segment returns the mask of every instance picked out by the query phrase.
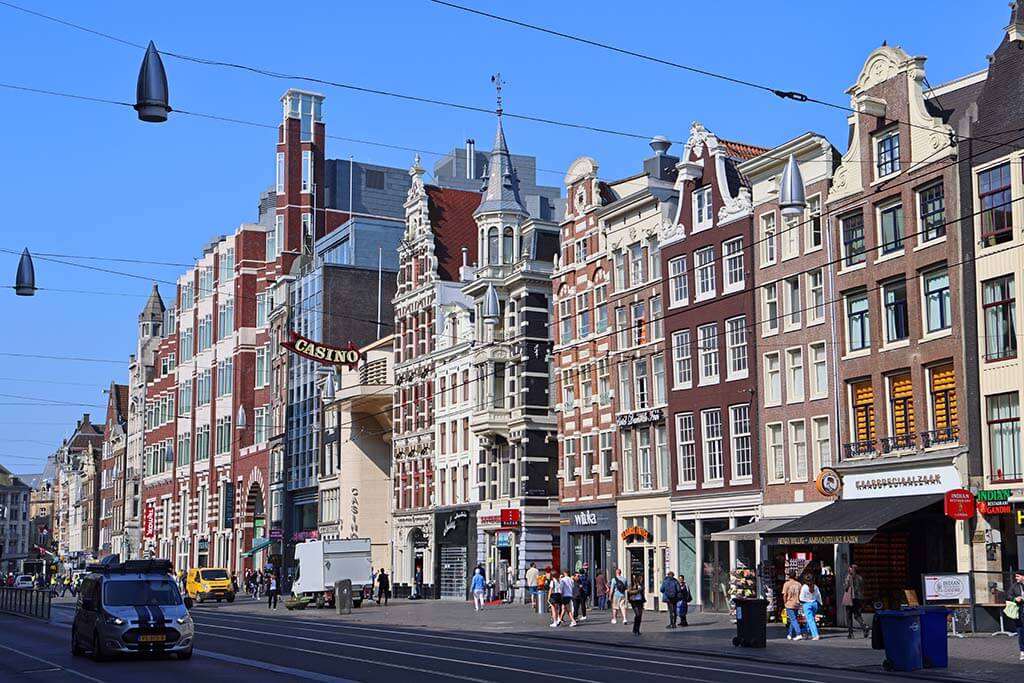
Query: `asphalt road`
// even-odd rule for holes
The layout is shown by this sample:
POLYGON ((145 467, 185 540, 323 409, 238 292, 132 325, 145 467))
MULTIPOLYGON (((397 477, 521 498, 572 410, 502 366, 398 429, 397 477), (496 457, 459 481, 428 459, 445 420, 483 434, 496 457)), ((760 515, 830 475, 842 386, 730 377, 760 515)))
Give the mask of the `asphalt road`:
POLYGON ((682 680, 716 682, 773 683, 851 683, 895 678, 858 671, 840 671, 647 650, 634 647, 630 635, 624 632, 621 644, 611 647, 502 633, 428 629, 380 624, 344 624, 281 611, 259 614, 245 608, 245 603, 193 609, 197 632, 195 656, 187 662, 170 659, 132 659, 99 663, 70 655, 69 642, 71 608, 55 604, 50 624, 0 614, 0 681, 45 681, 51 683, 70 681, 120 682, 138 679, 148 683, 192 681, 347 681, 393 683, 400 681, 498 681, 502 682, 541 681, 604 682, 682 680))

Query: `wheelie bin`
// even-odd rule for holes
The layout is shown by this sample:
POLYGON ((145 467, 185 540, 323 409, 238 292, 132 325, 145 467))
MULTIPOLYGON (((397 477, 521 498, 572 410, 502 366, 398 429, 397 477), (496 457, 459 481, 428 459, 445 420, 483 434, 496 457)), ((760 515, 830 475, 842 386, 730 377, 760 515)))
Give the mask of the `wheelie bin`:
POLYGON ((921 639, 923 664, 925 668, 948 668, 948 617, 952 611, 942 606, 923 606, 919 608, 923 613, 921 617, 921 639))
POLYGON ((882 667, 888 671, 898 671, 905 672, 923 669, 923 656, 921 636, 923 611, 915 608, 901 610, 886 610, 876 612, 874 626, 882 628, 886 657, 882 667))
POLYGON ((754 648, 765 648, 767 637, 767 600, 758 598, 735 598, 737 626, 737 634, 733 641, 733 645, 754 648))

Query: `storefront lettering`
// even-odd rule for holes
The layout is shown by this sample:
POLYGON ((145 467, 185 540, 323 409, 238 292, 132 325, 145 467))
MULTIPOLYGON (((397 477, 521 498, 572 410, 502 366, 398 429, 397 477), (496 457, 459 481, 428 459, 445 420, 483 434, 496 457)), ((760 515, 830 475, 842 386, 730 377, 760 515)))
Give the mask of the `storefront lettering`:
POLYGON ((777 545, 793 545, 798 546, 811 545, 855 544, 865 542, 870 538, 856 534, 849 535, 790 536, 778 537, 769 541, 777 545))
POLYGON ((478 524, 482 526, 489 525, 501 525, 501 518, 500 514, 497 515, 483 515, 479 516, 478 520, 478 524))
POLYGON ((455 530, 457 525, 458 520, 468 518, 468 512, 463 510, 456 512, 449 516, 448 520, 445 522, 443 530, 442 536, 447 536, 449 532, 455 530))
POLYGON ((1003 502, 1008 502, 1012 494, 1012 491, 1008 489, 996 489, 992 490, 984 490, 978 491, 976 497, 978 501, 983 501, 988 503, 1003 502))
POLYGON ((653 410, 641 411, 625 415, 618 416, 616 420, 618 427, 627 427, 655 422, 659 422, 663 420, 663 411, 659 409, 651 409, 653 410))
POLYGON ((872 490, 911 487, 932 486, 941 483, 941 474, 927 474, 925 475, 911 475, 887 477, 882 477, 874 479, 868 479, 857 481, 855 486, 859 490, 872 490))
POLYGON ((638 536, 646 541, 650 541, 652 536, 650 531, 642 527, 636 526, 625 529, 621 534, 621 540, 628 540, 633 537, 638 536))
POLYGON ((593 511, 587 510, 578 512, 573 515, 573 521, 578 526, 592 526, 598 524, 597 516, 593 511))
POLYGON ((363 356, 353 342, 349 342, 348 348, 336 347, 316 342, 291 331, 291 341, 282 342, 282 346, 298 354, 315 361, 326 364, 345 365, 354 370, 363 356))

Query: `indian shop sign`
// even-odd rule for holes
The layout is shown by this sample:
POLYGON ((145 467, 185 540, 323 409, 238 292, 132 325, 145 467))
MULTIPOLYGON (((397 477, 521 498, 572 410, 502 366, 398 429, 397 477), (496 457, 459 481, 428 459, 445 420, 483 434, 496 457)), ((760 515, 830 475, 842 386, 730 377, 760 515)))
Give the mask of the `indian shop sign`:
POLYGON ((974 517, 976 508, 974 495, 969 490, 963 489, 954 489, 946 493, 944 497, 944 514, 952 519, 964 521, 974 517))
POLYGON ((996 489, 994 490, 982 490, 977 492, 977 504, 978 512, 984 515, 1005 514, 1010 514, 1012 509, 1009 499, 1012 495, 1012 491, 1008 489, 996 489))
POLYGON ((336 347, 313 341, 293 331, 291 335, 291 340, 281 343, 284 347, 297 354, 320 363, 347 366, 350 370, 356 368, 361 360, 363 355, 352 341, 345 347, 336 347))

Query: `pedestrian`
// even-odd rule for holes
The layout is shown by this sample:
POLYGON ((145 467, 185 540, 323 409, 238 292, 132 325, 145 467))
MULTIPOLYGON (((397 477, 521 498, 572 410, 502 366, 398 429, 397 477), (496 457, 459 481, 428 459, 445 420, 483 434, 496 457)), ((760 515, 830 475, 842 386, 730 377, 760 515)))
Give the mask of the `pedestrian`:
POLYGON ((613 613, 611 623, 616 624, 616 618, 621 612, 622 624, 628 624, 626 615, 627 603, 627 592, 628 588, 625 577, 623 577, 621 568, 617 568, 610 584, 609 591, 612 601, 612 609, 613 613))
POLYGON ((591 580, 589 576, 589 562, 583 562, 578 581, 580 586, 580 620, 584 622, 587 618, 587 609, 592 591, 592 587, 591 580))
POLYGON ((421 567, 417 567, 414 576, 416 595, 417 599, 424 599, 423 591, 424 581, 423 576, 423 572, 421 567))
POLYGON ((561 604, 561 594, 559 582, 550 567, 546 567, 544 582, 546 589, 546 596, 547 602, 551 616, 551 622, 550 627, 556 627, 560 624, 561 604))
POLYGON ((602 570, 598 569, 594 578, 594 595, 597 609, 602 610, 607 609, 608 601, 608 584, 605 574, 602 570))
POLYGON ((816 621, 816 615, 822 601, 821 594, 813 575, 808 573, 805 584, 801 587, 800 594, 800 602, 802 606, 806 624, 806 628, 811 639, 816 641, 820 639, 816 621))
POLYGON ((802 586, 796 577, 796 571, 790 570, 787 574, 787 579, 782 588, 782 601, 786 614, 788 630, 787 635, 787 640, 801 640, 801 630, 799 622, 800 602, 802 586))
POLYGON ((232 593, 237 594, 239 589, 238 584, 236 573, 232 571, 231 575, 231 579, 232 593))
POLYGON ((511 605, 514 601, 516 579, 517 581, 514 566, 509 565, 506 572, 507 585, 506 602, 511 605))
POLYGON ((660 589, 663 599, 668 604, 669 622, 666 628, 671 629, 676 628, 677 616, 677 606, 680 596, 680 589, 679 584, 673 572, 669 571, 666 575, 661 585, 660 589))
POLYGON ((541 575, 534 562, 531 562, 526 574, 526 586, 529 596, 529 603, 533 609, 537 609, 538 591, 538 581, 541 575))
POLYGON ((381 604, 382 598, 385 608, 388 604, 388 600, 391 592, 390 587, 390 580, 383 567, 382 567, 377 575, 377 605, 381 604))
POLYGON ((689 603, 694 599, 686 583, 685 576, 681 573, 677 578, 680 589, 680 597, 677 608, 679 619, 679 625, 683 627, 687 627, 688 623, 687 619, 689 603))
POLYGON ((860 575, 856 564, 850 564, 845 581, 842 604, 845 608, 848 631, 848 639, 853 639, 853 623, 855 619, 863 632, 864 639, 868 637, 870 632, 864 621, 861 613, 864 588, 864 578, 860 575))
POLYGON ((268 605, 268 609, 272 609, 277 610, 278 594, 278 579, 276 574, 268 574, 267 589, 268 605))
POLYGON ((641 623, 646 599, 642 576, 635 574, 632 578, 630 586, 627 591, 627 597, 634 613, 633 627, 632 631, 634 636, 639 636, 641 631, 641 623))
POLYGON ((561 591, 562 619, 569 618, 571 627, 577 626, 574 610, 576 605, 574 599, 577 588, 577 584, 573 577, 567 571, 563 570, 559 582, 561 591))
POLYGON ((1012 610, 1011 603, 1016 607, 1017 617, 1017 626, 1019 657, 1019 661, 1024 662, 1024 568, 1019 568, 1014 574, 1014 583, 1007 593, 1007 605, 1006 610, 1012 610))
POLYGON ((473 576, 471 584, 471 589, 474 599, 475 610, 478 611, 482 610, 484 606, 484 595, 486 588, 486 582, 482 571, 478 566, 473 576))

